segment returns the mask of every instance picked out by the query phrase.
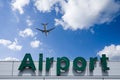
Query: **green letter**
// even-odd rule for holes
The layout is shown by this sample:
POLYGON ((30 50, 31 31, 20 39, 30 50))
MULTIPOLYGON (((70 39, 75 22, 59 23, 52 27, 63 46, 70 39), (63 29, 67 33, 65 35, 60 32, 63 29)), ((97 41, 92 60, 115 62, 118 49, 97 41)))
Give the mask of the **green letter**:
POLYGON ((92 71, 94 70, 94 65, 96 64, 97 58, 98 57, 92 58, 91 56, 89 64, 89 70, 92 71))
POLYGON ((73 69, 76 71, 84 71, 86 67, 86 63, 87 63, 85 59, 81 57, 78 57, 74 59, 73 64, 73 69), (77 64, 80 63, 80 66, 77 64))
POLYGON ((51 58, 46 58, 46 71, 49 71, 50 68, 52 63, 53 63, 54 58, 53 57, 51 58))
POLYGON ((57 58, 57 76, 60 76, 61 72, 64 72, 68 70, 69 69, 69 65, 70 63, 68 58, 67 57, 63 57, 61 58, 57 58), (62 65, 62 63, 63 63, 63 64, 62 65))
POLYGON ((107 58, 105 54, 102 54, 102 58, 99 59, 101 59, 102 69, 104 71, 109 70, 109 67, 107 67, 107 60, 109 60, 108 56, 107 58))
POLYGON ((23 70, 26 68, 31 68, 34 72, 36 69, 31 56, 30 54, 25 54, 25 55, 20 66, 18 70, 22 71, 23 70))
POLYGON ((39 71, 42 71, 43 61, 43 54, 40 54, 39 57, 39 71))

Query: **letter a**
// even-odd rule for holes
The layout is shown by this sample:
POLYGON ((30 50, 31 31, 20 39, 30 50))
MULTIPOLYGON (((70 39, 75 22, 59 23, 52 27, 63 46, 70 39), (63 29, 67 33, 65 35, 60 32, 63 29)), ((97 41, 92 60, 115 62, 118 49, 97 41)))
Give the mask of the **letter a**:
POLYGON ((33 70, 34 72, 36 69, 31 56, 30 54, 25 54, 25 55, 20 66, 18 70, 22 71, 23 70, 26 68, 29 68, 33 70))

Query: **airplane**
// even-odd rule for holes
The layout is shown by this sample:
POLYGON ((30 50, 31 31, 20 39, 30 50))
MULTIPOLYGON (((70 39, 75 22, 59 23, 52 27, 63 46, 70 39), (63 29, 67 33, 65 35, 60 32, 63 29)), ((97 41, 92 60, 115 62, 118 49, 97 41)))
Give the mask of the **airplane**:
POLYGON ((45 33, 46 37, 48 34, 48 33, 54 29, 56 28, 54 27, 50 29, 47 29, 47 27, 48 23, 42 23, 42 24, 44 28, 44 30, 37 28, 35 28, 43 33, 45 33))

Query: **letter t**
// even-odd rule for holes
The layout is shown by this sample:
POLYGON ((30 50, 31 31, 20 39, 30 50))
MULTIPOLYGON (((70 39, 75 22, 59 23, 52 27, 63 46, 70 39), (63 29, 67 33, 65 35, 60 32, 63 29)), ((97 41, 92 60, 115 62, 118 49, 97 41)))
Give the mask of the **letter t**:
POLYGON ((109 60, 108 56, 107 58, 105 54, 102 54, 102 58, 100 58, 102 67, 102 70, 105 71, 110 69, 111 68, 107 67, 107 60, 109 60))

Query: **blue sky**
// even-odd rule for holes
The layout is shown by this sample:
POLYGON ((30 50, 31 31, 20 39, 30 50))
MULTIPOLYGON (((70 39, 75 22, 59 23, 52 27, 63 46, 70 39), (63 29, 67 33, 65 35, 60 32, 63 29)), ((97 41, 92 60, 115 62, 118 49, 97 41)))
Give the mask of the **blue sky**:
POLYGON ((102 54, 106 54, 112 60, 119 60, 120 54, 120 1, 112 0, 100 0, 102 1, 96 0, 88 0, 90 1, 84 0, 0 0, 0 49, 1 53, 0 60, 18 60, 16 59, 22 60, 23 56, 27 53, 31 53, 32 56, 34 60, 38 60, 39 53, 43 53, 44 57, 60 57, 65 56, 71 59, 71 60, 78 56, 82 56, 88 60, 90 56, 91 57, 98 56, 98 57, 102 54), (38 28, 43 29, 41 23, 48 23, 47 29, 48 28, 56 27, 54 30, 49 33, 47 37, 42 33, 36 30, 35 28, 38 28))

